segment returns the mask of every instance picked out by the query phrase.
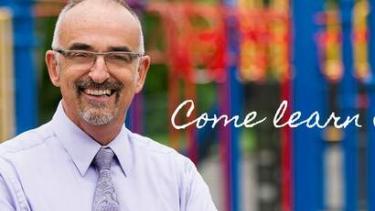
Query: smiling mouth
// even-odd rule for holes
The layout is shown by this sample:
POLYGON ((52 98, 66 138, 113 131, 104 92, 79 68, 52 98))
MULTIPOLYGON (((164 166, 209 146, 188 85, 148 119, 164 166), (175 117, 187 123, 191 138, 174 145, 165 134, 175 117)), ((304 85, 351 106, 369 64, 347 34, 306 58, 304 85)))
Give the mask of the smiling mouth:
POLYGON ((82 94, 84 94, 89 97, 93 97, 93 99, 100 100, 104 100, 108 97, 110 97, 113 95, 117 96, 116 97, 116 101, 118 101, 119 95, 123 87, 123 83, 116 81, 106 81, 102 83, 97 83, 93 81, 90 79, 83 79, 75 82, 75 86, 77 93, 78 96, 82 94))
POLYGON ((92 89, 86 88, 88 89, 81 89, 80 91, 88 95, 94 96, 98 97, 105 96, 109 97, 115 93, 115 90, 107 89, 92 89))

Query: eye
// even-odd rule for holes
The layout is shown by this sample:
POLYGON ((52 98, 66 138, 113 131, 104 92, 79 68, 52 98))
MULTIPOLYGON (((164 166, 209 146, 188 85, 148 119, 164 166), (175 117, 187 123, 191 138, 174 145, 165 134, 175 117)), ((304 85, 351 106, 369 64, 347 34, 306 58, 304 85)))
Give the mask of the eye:
POLYGON ((87 52, 76 51, 74 52, 67 52, 66 56, 70 58, 88 58, 92 57, 92 54, 87 52))
POLYGON ((125 53, 112 53, 107 55, 110 60, 118 62, 122 62, 129 63, 131 62, 133 58, 131 54, 125 53))

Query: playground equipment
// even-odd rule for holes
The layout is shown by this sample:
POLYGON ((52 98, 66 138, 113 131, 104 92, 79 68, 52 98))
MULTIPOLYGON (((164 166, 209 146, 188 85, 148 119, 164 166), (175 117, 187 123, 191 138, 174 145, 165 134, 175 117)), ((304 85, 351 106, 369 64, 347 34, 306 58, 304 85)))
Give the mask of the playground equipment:
MULTIPOLYGON (((370 96, 373 88, 367 56, 367 48, 368 42, 366 16, 368 7, 366 2, 343 0, 338 3, 321 1, 307 2, 291 1, 293 10, 289 12, 288 1, 271 1, 266 10, 261 1, 228 1, 226 7, 215 5, 210 6, 225 12, 218 13, 223 21, 225 30, 217 30, 225 33, 226 47, 226 54, 218 58, 225 58, 223 63, 226 79, 218 82, 218 101, 220 113, 231 115, 241 113, 241 93, 243 89, 237 80, 261 82, 267 80, 267 76, 274 75, 280 82, 281 94, 280 98, 292 102, 292 111, 299 111, 307 115, 318 110, 323 116, 333 110, 339 112, 341 116, 353 116, 359 109, 357 102, 359 82, 370 88, 368 92, 370 96), (336 99, 335 106, 329 107, 327 91, 331 85, 337 85, 338 89, 332 98, 336 99), (290 25, 294 25, 293 41, 291 43, 290 25), (291 64, 291 52, 293 52, 293 72, 291 64), (290 24, 290 13, 294 13, 292 23, 290 24)), ((316 210, 330 208, 325 196, 324 169, 324 152, 328 146, 323 138, 325 130, 300 127, 292 131, 285 127, 281 132, 281 181, 281 206, 283 210, 316 210)), ((226 210, 241 210, 237 181, 240 181, 238 163, 239 154, 238 145, 238 129, 228 127, 219 129, 219 139, 223 165, 223 173, 226 183, 226 210)), ((358 204, 359 199, 358 162, 358 129, 352 126, 341 131, 345 134, 340 142, 344 153, 344 181, 345 192, 342 207, 336 209, 356 210, 363 206, 358 204)), ((182 49, 183 57, 176 57, 177 62, 187 62, 189 70, 185 76, 190 76, 193 61, 185 58, 195 58, 190 55, 195 42, 182 44, 178 49, 182 49)), ((193 41, 195 34, 186 28, 183 41, 188 37, 193 41)), ((178 63, 172 69, 183 68, 186 63, 178 63)), ((180 14, 183 9, 175 9, 173 15, 180 14)), ((178 25, 187 23, 185 15, 178 25)), ((371 200, 367 200, 369 207, 373 206, 371 200)), ((371 184, 368 188, 371 194, 373 188, 371 184)), ((372 146, 371 135, 368 147, 372 146)), ((191 3, 187 8, 195 8, 191 3)), ((368 177, 370 185, 373 177, 368 177)), ((178 39, 178 35, 171 38, 178 39)))
POLYGON ((13 54, 12 45, 13 45, 12 38, 13 40, 11 22, 12 18, 10 13, 8 10, 0 8, 0 141, 7 139, 14 135, 14 111, 13 72, 13 54))
POLYGON ((37 108, 36 73, 33 61, 33 49, 35 44, 34 42, 33 29, 34 31, 32 8, 34 2, 31 0, 16 1, 6 0, 0 0, 0 7, 6 7, 12 13, 13 43, 13 57, 14 74, 13 72, 14 80, 14 86, 15 114, 14 118, 15 122, 15 130, 16 134, 20 133, 37 125, 37 119, 38 113, 37 108))
MULTIPOLYGON (((167 57, 170 68, 169 89, 170 115, 177 106, 180 100, 178 93, 178 79, 182 80, 185 85, 185 99, 197 99, 194 95, 194 84, 199 82, 199 76, 204 75, 207 80, 214 81, 217 85, 217 100, 220 114, 236 115, 242 113, 242 96, 243 88, 238 79, 239 74, 242 81, 259 81, 266 80, 267 73, 283 81, 283 90, 282 99, 290 99, 289 62, 289 20, 287 3, 283 1, 273 1, 273 9, 256 9, 250 10, 245 6, 238 8, 230 6, 196 4, 188 3, 150 4, 148 8, 148 12, 159 13, 162 20, 167 43, 167 57), (258 23, 251 22, 253 18, 261 19, 258 23), (266 65, 268 60, 272 61, 270 65, 266 65), (240 65, 236 60, 240 57, 240 65), (269 50, 272 54, 266 54, 269 50)), ((238 162, 240 158, 239 141, 239 129, 232 127, 220 127, 217 132, 219 138, 221 160, 224 178, 226 197, 225 210, 240 210, 239 183, 239 169, 238 162)), ((282 161, 284 170, 282 175, 283 183, 289 188, 283 188, 283 206, 288 210, 291 206, 290 145, 291 141, 290 130, 286 128, 282 130, 283 154, 282 161)), ((197 149, 196 138, 192 138, 196 132, 192 127, 189 133, 188 155, 195 160, 197 149)), ((178 141, 179 133, 172 126, 170 129, 171 145, 178 148, 178 141)), ((194 118, 193 114, 187 120, 194 118)))

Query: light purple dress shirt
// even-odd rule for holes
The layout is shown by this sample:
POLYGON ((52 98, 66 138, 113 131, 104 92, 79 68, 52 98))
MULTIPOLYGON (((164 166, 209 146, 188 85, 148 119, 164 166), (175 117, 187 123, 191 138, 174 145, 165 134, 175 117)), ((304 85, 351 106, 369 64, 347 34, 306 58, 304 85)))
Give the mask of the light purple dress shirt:
MULTIPOLYGON (((91 162, 101 146, 73 123, 65 114, 60 103, 52 120, 36 129, 28 131, 0 145, 0 211, 91 211, 92 203, 98 174, 91 162)), ((114 151, 116 158, 112 162, 111 170, 113 183, 118 197, 121 211, 212 211, 216 210, 211 198, 208 187, 199 174, 193 163, 187 158, 179 154, 174 150, 150 139, 131 132, 123 126, 117 137, 108 145, 114 151)))

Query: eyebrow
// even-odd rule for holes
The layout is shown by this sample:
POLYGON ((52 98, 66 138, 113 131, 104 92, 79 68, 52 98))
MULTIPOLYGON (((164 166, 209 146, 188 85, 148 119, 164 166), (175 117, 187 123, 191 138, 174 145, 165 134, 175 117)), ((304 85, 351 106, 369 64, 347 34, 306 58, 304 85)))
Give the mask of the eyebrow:
POLYGON ((74 43, 67 49, 72 50, 93 50, 93 47, 87 44, 83 43, 74 43))
MULTIPOLYGON (((88 50, 95 51, 95 48, 87 44, 83 43, 74 43, 67 49, 72 50, 88 50)), ((131 50, 126 46, 110 46, 109 48, 108 46, 108 51, 113 52, 117 51, 126 52, 131 52, 131 50)))
POLYGON ((109 51, 118 51, 127 52, 131 52, 131 50, 126 46, 120 46, 116 47, 109 47, 109 51))

